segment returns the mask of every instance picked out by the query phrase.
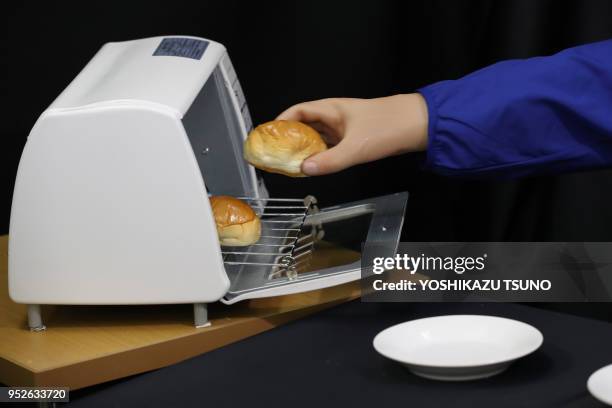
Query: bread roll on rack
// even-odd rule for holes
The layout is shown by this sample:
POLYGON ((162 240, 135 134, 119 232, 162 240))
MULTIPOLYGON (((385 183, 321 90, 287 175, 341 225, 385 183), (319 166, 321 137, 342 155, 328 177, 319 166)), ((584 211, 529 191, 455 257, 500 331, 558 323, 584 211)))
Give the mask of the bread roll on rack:
POLYGON ((307 177, 301 170, 301 164, 307 157, 326 150, 327 146, 320 134, 313 128, 298 121, 276 120, 259 125, 250 132, 244 147, 244 159, 256 167, 269 172, 282 174, 292 177, 307 177))
POLYGON ((224 246, 246 246, 254 244, 259 240, 261 233, 261 223, 259 218, 253 209, 245 202, 230 196, 214 196, 209 198, 219 238, 220 244, 224 246))

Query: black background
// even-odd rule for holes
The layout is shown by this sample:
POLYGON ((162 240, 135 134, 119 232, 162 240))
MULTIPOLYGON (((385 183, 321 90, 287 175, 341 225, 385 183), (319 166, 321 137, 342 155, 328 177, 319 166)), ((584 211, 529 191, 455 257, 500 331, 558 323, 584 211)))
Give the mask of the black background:
MULTIPOLYGON (((456 78, 499 60, 549 54, 567 47, 612 37, 612 1, 371 1, 365 2, 337 1, 197 1, 189 2, 18 2, 3 6, 1 51, 3 92, 2 161, 6 167, 2 188, 7 194, 2 201, 1 233, 7 233, 13 184, 19 158, 28 133, 38 117, 105 42, 172 34, 203 36, 223 43, 227 47, 243 86, 255 124, 270 120, 292 103, 331 96, 372 97, 411 92, 419 87, 439 80, 456 78)), ((612 241, 612 178, 609 170, 510 182, 449 180, 420 171, 418 157, 404 156, 354 168, 336 175, 300 180, 266 174, 267 186, 274 196, 302 196, 311 192, 325 205, 403 190, 412 193, 402 239, 420 241, 504 241, 612 241)))
MULTIPOLYGON (((5 168, 0 233, 7 233, 13 184, 20 154, 28 133, 38 117, 105 42, 161 35, 182 34, 211 38, 226 45, 246 95, 255 124, 270 120, 290 105, 302 101, 334 96, 373 97, 412 92, 417 88, 439 80, 456 78, 499 60, 549 54, 574 45, 612 38, 612 2, 532 0, 498 1, 266 1, 202 0, 190 2, 30 2, 3 4, 0 49, 2 65, 2 158, 5 168)), ((466 181, 446 179, 419 170, 420 156, 397 157, 353 168, 335 175, 305 179, 293 179, 266 174, 266 183, 273 196, 299 197, 312 193, 325 205, 403 190, 411 193, 402 239, 418 241, 612 241, 612 173, 608 170, 512 181, 466 181)))

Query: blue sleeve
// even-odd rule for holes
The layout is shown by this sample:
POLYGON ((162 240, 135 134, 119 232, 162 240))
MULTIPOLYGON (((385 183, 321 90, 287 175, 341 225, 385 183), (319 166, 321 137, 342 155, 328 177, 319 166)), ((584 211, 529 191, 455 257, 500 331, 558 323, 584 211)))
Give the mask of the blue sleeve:
POLYGON ((501 62, 480 70, 460 79, 435 83, 419 90, 425 99, 429 110, 429 139, 425 168, 444 175, 483 178, 512 178, 545 173, 550 174, 612 166, 612 40, 566 49, 552 56, 501 62))

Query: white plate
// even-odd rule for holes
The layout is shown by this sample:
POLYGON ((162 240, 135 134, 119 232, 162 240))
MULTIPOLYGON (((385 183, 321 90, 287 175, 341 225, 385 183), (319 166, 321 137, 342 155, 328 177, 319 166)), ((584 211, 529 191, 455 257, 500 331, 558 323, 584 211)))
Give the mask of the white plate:
POLYGON ((373 340, 374 348, 381 354, 408 367, 414 374, 431 379, 453 381, 471 380, 489 377, 502 372, 515 360, 531 353, 540 347, 543 341, 543 334, 531 325, 506 318, 482 315, 449 315, 420 319, 406 322, 388 328, 379 333, 373 340))
POLYGON ((592 395, 600 401, 608 405, 612 405, 612 363, 594 372, 589 378, 587 384, 587 388, 592 395))

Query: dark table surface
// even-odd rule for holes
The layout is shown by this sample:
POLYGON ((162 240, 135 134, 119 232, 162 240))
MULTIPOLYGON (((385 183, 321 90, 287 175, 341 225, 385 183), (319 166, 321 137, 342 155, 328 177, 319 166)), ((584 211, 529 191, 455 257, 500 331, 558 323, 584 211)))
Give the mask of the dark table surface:
POLYGON ((166 368, 71 393, 71 407, 111 406, 116 407, 168 406, 187 407, 191 406, 320 407, 326 406, 355 407, 409 406, 414 407, 603 407, 587 392, 586 382, 590 374, 600 367, 612 363, 612 323, 516 304, 483 303, 442 304, 379 304, 354 301, 166 368), (372 339, 381 330, 396 323, 427 316, 465 313, 494 315, 518 319, 535 326, 544 334, 544 345, 533 354, 516 362, 505 372, 489 379, 460 383, 432 381, 416 377, 401 366, 378 355, 372 347, 372 339))

